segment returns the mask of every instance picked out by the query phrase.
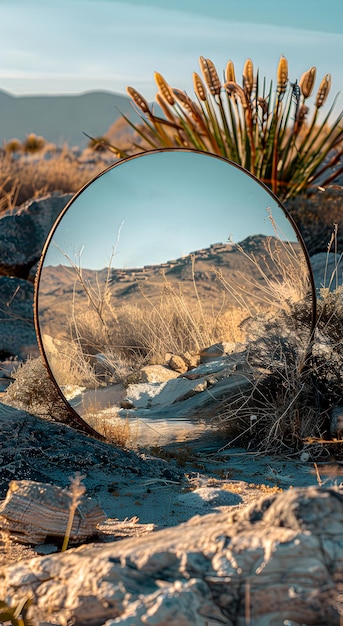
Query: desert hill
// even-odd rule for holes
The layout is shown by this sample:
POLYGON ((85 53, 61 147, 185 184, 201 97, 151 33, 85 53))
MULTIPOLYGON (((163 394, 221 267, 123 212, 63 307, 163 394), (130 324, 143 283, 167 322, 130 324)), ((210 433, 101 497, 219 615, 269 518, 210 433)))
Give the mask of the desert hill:
POLYGON ((70 146, 86 147, 88 140, 84 133, 95 137, 104 135, 110 126, 124 114, 134 121, 138 119, 130 103, 130 99, 126 95, 102 91, 97 91, 74 95, 20 96, 14 96, 7 92, 0 90, 0 143, 17 137, 22 142, 29 133, 34 133, 42 136, 48 141, 60 146, 66 143, 70 146))
MULTIPOLYGON (((254 301, 268 307, 262 300, 266 298, 267 276, 276 283, 284 278, 280 270, 279 260, 286 265, 290 263, 289 254, 291 250, 302 259, 300 244, 296 242, 280 244, 278 238, 255 235, 247 238, 241 242, 239 248, 227 243, 216 243, 206 248, 194 251, 184 257, 169 260, 159 265, 148 265, 136 268, 111 268, 109 285, 112 306, 119 307, 129 304, 148 307, 157 304, 160 298, 171 293, 180 294, 194 307, 199 297, 203 309, 209 311, 220 310, 224 302, 226 307, 237 307, 238 299, 236 293, 237 288, 249 304, 254 301), (251 258, 257 259, 263 271, 264 278, 256 263, 252 262, 251 258), (267 250, 278 250, 274 260, 267 250)), ((49 334, 55 334, 53 327, 56 322, 60 329, 62 318, 67 319, 71 316, 73 306, 86 311, 88 301, 85 291, 72 268, 60 265, 45 267, 42 273, 40 287, 39 310, 40 319, 49 334)), ((99 271, 82 269, 83 280, 94 293, 104 288, 108 270, 105 268, 99 271)), ((298 263, 293 262, 292 272, 298 263)))

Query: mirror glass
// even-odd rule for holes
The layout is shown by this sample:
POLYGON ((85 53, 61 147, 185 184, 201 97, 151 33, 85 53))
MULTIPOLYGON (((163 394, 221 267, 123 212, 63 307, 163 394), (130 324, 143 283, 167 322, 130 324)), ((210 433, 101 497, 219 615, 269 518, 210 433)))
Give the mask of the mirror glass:
POLYGON ((223 402, 251 385, 253 376, 249 364, 249 322, 260 315, 275 317, 303 297, 314 303, 313 281, 307 254, 297 229, 278 200, 256 179, 239 167, 223 158, 195 151, 172 149, 142 154, 119 162, 102 173, 76 195, 56 222, 45 245, 37 278, 35 303, 38 340, 52 377, 74 415, 83 420, 91 429, 113 441, 135 447, 161 446, 183 442, 197 442, 206 439, 223 402))

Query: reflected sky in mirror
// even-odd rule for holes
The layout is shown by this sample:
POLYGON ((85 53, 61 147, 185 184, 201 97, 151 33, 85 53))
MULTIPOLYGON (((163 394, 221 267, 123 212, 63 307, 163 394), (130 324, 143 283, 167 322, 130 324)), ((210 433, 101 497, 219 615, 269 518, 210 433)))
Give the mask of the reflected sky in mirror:
POLYGON ((277 219, 279 237, 292 241, 296 239, 293 229, 274 199, 265 189, 243 171, 223 159, 206 154, 177 150, 146 154, 122 162, 106 172, 80 193, 56 229, 44 261, 45 266, 66 264, 66 254, 72 261, 91 269, 101 269, 111 264, 115 268, 128 268, 163 263, 215 243, 226 243, 230 237, 237 243, 252 234, 276 235, 268 211, 277 219))

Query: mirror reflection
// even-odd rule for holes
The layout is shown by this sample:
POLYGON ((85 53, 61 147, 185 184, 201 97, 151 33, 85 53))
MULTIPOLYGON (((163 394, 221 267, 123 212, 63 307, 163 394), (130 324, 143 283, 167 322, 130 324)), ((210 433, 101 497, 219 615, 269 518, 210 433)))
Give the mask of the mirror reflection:
POLYGON ((36 289, 36 321, 39 340, 52 376, 72 409, 93 429, 115 442, 136 447, 162 446, 177 442, 195 442, 207 437, 223 403, 249 389, 257 372, 249 363, 250 331, 257 316, 271 318, 303 298, 313 298, 310 269, 306 253, 294 226, 275 197, 251 175, 225 159, 204 153, 184 150, 166 150, 147 153, 121 161, 101 174, 73 199, 51 231, 42 258, 36 289))

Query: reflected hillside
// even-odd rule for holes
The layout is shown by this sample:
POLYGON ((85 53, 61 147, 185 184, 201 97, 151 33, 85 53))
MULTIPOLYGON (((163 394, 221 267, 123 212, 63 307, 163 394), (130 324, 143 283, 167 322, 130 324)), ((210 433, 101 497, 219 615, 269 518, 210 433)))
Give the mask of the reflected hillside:
POLYGON ((246 314, 255 313, 261 308, 266 309, 276 306, 275 295, 270 294, 273 288, 281 290, 282 285, 290 291, 292 286, 288 282, 300 280, 302 273, 303 254, 299 242, 284 242, 275 237, 256 235, 248 237, 238 244, 215 243, 206 248, 193 251, 183 257, 169 260, 162 264, 131 268, 105 268, 99 271, 62 265, 42 267, 39 298, 40 322, 44 331, 58 337, 66 333, 72 317, 94 307, 94 302, 106 296, 114 311, 130 305, 149 310, 169 294, 183 297, 191 306, 200 303, 204 313, 215 314, 228 308, 244 308, 246 314))

